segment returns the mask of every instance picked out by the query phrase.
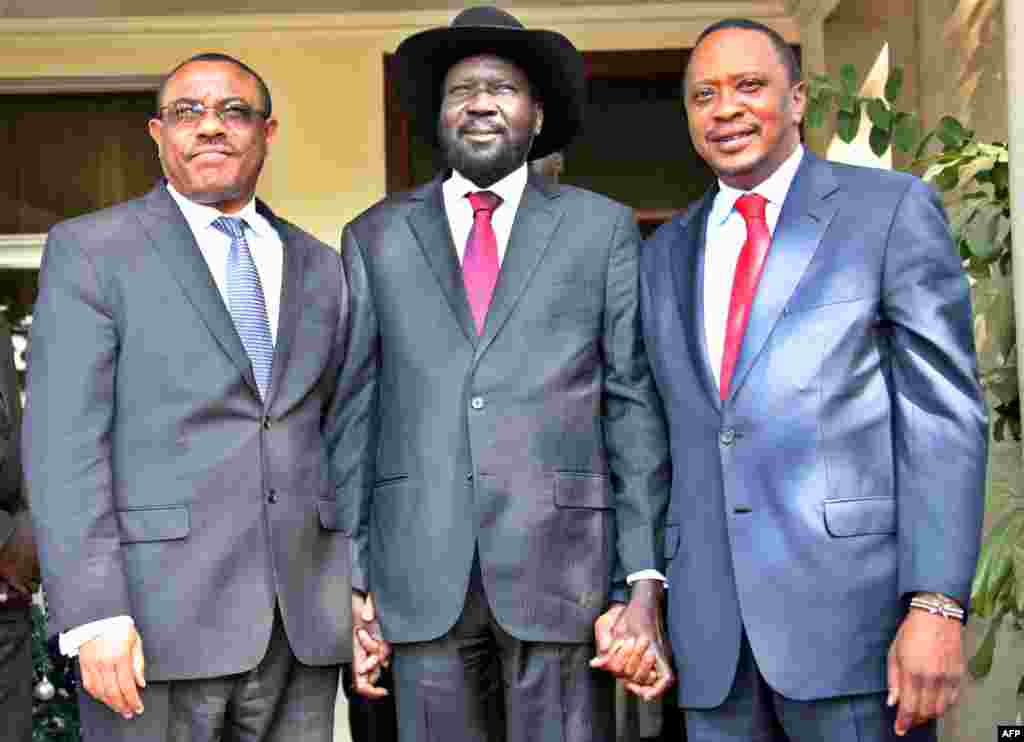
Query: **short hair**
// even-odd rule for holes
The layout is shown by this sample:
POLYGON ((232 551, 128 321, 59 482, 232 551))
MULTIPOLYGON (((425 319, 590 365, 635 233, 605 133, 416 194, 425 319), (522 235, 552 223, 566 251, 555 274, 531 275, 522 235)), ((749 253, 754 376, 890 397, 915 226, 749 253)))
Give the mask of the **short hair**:
POLYGON ((182 62, 172 69, 162 80, 156 95, 156 104, 158 113, 163 104, 163 99, 168 83, 183 67, 196 62, 216 62, 233 64, 253 77, 257 82, 260 94, 265 106, 265 115, 268 119, 272 112, 272 100, 269 88, 261 76, 253 69, 243 62, 227 54, 216 52, 205 52, 193 56, 182 62))
POLYGON ((776 30, 760 22, 744 18, 728 18, 716 22, 704 29, 698 37, 693 47, 695 50, 705 38, 718 31, 729 29, 737 29, 754 31, 767 36, 781 61, 786 69, 790 84, 793 85, 800 81, 802 77, 800 66, 797 56, 793 49, 776 30))

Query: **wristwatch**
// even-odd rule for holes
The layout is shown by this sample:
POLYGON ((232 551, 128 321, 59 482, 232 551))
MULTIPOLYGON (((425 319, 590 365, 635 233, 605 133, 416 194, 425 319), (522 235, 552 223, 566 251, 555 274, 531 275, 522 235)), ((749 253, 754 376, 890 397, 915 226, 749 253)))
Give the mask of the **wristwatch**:
POLYGON ((910 601, 910 607, 926 611, 934 615, 940 615, 946 618, 955 619, 963 623, 965 618, 965 613, 958 602, 940 593, 930 592, 922 592, 914 595, 910 601))

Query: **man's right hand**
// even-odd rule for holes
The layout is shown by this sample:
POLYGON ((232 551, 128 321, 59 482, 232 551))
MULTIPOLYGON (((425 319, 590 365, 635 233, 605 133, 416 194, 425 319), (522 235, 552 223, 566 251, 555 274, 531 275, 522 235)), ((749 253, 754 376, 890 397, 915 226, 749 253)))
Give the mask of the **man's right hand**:
POLYGON ((83 686, 89 694, 127 719, 142 713, 144 709, 138 689, 146 686, 144 675, 145 663, 141 637, 131 623, 111 629, 102 635, 83 644, 79 649, 78 655, 83 686))
POLYGON ((355 690, 366 698, 377 699, 388 695, 388 691, 376 685, 381 673, 381 668, 387 667, 390 661, 391 649, 389 643, 383 639, 379 624, 376 619, 375 608, 371 593, 363 594, 353 590, 352 595, 353 637, 353 672, 355 680, 355 690))

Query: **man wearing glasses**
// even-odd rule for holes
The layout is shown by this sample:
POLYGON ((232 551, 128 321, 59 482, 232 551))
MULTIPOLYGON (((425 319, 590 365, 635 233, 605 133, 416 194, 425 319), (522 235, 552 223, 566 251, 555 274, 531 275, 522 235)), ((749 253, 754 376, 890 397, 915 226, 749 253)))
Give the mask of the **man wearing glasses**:
POLYGON ((251 68, 224 54, 202 54, 181 64, 167 77, 158 95, 158 114, 149 124, 167 178, 142 198, 59 224, 49 233, 34 316, 24 454, 52 624, 65 654, 78 656, 82 687, 80 702, 84 739, 195 742, 220 739, 330 741, 339 662, 350 660, 349 538, 344 534, 347 492, 360 464, 349 452, 362 450, 346 433, 348 402, 365 388, 344 365, 349 328, 348 289, 338 254, 281 218, 254 197, 257 179, 278 127, 267 86, 251 68))

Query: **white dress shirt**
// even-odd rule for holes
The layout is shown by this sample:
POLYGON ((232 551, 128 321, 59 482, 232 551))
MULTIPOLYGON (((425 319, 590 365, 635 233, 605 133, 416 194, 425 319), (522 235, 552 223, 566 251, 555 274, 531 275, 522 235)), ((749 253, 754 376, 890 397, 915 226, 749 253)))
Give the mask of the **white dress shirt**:
POLYGON ((474 212, 466 195, 483 190, 493 192, 502 199, 501 204, 493 211, 491 221, 496 236, 499 266, 501 265, 506 252, 514 219, 528 179, 528 165, 524 164, 486 189, 482 189, 456 171, 441 185, 445 210, 456 250, 461 264, 468 239, 474 220, 474 212))
MULTIPOLYGON (((719 190, 715 197, 707 222, 703 296, 704 323, 708 355, 713 371, 716 384, 720 384, 721 363, 724 351, 725 334, 734 275, 739 256, 746 239, 746 227, 743 218, 734 208, 737 199, 748 192, 730 187, 719 180, 719 190)), ((773 235, 785 200, 804 153, 803 145, 798 145, 795 151, 769 177, 750 192, 759 194, 767 200, 765 215, 769 231, 773 235)))
MULTIPOLYGON (((272 340, 276 345, 283 271, 283 243, 276 231, 266 219, 256 211, 254 198, 240 212, 230 215, 245 220, 245 236, 257 270, 264 293, 272 340)), ((225 214, 214 208, 193 202, 179 193, 167 182, 167 190, 178 205, 194 236, 222 298, 227 306, 227 259, 232 239, 212 225, 214 221, 225 214)), ((59 635, 59 650, 64 656, 75 657, 82 645, 108 632, 113 633, 123 629, 124 624, 134 625, 131 616, 118 616, 87 623, 59 635)))
MULTIPOLYGON (((473 209, 465 195, 478 191, 487 190, 499 195, 503 202, 493 211, 491 221, 496 236, 499 268, 506 253, 514 220, 528 179, 528 169, 526 163, 486 189, 482 189, 455 170, 442 184, 443 201, 451 233, 460 263, 463 259, 466 245, 474 220, 473 209)), ((665 577, 656 570, 642 570, 627 576, 627 585, 641 579, 657 579, 665 582, 665 577)))

